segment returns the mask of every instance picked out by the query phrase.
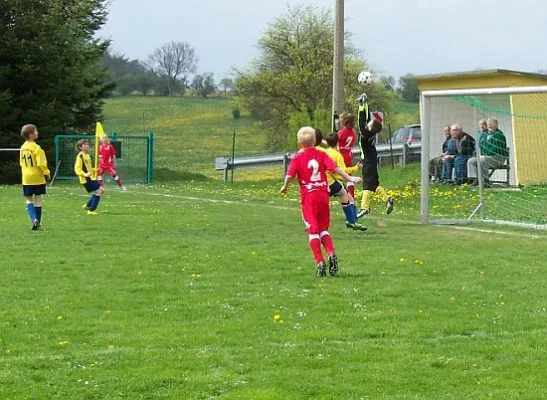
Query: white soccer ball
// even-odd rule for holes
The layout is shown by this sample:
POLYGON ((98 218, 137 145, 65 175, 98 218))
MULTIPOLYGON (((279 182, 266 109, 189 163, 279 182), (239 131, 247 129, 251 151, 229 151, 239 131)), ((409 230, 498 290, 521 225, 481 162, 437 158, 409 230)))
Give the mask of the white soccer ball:
POLYGON ((367 71, 361 71, 358 76, 358 82, 362 84, 372 84, 373 82, 373 76, 371 72, 367 71))

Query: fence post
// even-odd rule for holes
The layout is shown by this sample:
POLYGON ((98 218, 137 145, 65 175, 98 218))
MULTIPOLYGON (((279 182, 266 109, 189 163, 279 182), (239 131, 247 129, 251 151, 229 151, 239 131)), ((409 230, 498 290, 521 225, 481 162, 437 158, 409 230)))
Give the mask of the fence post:
POLYGON ((231 162, 232 166, 231 171, 231 183, 235 182, 234 181, 234 168, 235 162, 234 164, 235 157, 235 153, 236 137, 236 133, 237 132, 233 131, 232 150, 232 155, 231 162))
POLYGON ((228 172, 230 168, 230 165, 231 163, 229 159, 227 160, 226 161, 226 165, 224 169, 223 179, 224 183, 227 183, 228 179, 228 172))
POLYGON ((60 156, 59 141, 59 135, 56 135, 54 140, 55 146, 55 165, 58 165, 60 156))
POLYGON ((154 164, 153 160, 154 136, 153 132, 149 132, 148 137, 148 142, 147 151, 148 155, 147 172, 147 183, 152 183, 153 177, 153 170, 154 164))
POLYGON ((408 145, 406 142, 403 147, 402 163, 403 167, 406 167, 408 152, 408 145))
POLYGON ((290 158, 288 153, 285 153, 283 159, 283 172, 284 170, 283 176, 283 180, 286 175, 288 170, 288 167, 290 162, 290 158))
POLYGON ((391 159, 392 169, 394 169, 394 159, 392 141, 392 131, 389 124, 388 125, 389 140, 390 146, 390 155, 391 159))

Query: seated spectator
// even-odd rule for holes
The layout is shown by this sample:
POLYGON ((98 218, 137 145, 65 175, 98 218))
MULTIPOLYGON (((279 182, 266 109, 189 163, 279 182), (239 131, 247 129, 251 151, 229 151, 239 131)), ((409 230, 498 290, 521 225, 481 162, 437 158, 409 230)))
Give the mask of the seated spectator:
POLYGON ((475 147, 475 139, 463 131, 460 124, 455 123, 451 127, 451 140, 448 145, 447 154, 443 156, 443 172, 442 176, 443 182, 448 182, 451 178, 453 168, 455 171, 455 184, 461 185, 467 181, 467 162, 472 157, 475 147))
POLYGON ((441 176, 443 165, 442 157, 445 155, 448 149, 448 144, 451 138, 450 129, 450 125, 445 125, 443 131, 444 131, 445 139, 442 145, 442 151, 440 155, 430 160, 429 165, 430 176, 434 182, 441 180, 441 176))
MULTIPOLYGON (((491 117, 487 122, 487 130, 485 120, 479 121, 479 126, 481 130, 478 133, 480 153, 480 167, 482 179, 485 186, 490 186, 489 175, 489 169, 502 167, 508 157, 507 143, 504 133, 498 127, 498 121, 491 117)), ((467 167, 469 176, 469 180, 472 185, 478 185, 478 162, 477 157, 473 157, 468 160, 467 167)))

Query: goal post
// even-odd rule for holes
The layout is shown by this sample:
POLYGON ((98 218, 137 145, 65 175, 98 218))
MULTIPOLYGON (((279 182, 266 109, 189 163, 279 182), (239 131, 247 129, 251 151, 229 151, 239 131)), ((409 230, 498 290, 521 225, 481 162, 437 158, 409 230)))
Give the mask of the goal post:
MULTIPOLYGON (((154 137, 153 133, 143 136, 118 135, 115 133, 110 136, 111 142, 116 149, 116 155, 117 171, 123 181, 129 183, 151 183, 153 178, 153 172, 154 166, 153 157, 154 137)), ((55 138, 55 164, 59 166, 57 179, 61 180, 72 179, 77 179, 74 170, 74 164, 78 151, 75 144, 81 139, 89 139, 92 149, 95 144, 95 135, 57 135, 55 138)))
MULTIPOLYGON (((421 92, 420 109, 422 136, 421 179, 421 223, 456 224, 476 221, 500 224, 547 229, 547 86, 527 86, 521 87, 508 87, 454 90, 430 90, 421 92), (450 163, 439 161, 444 140, 443 126, 459 123, 463 131, 476 140, 472 155, 457 149, 456 158, 450 163), (478 121, 484 119, 498 128, 504 141, 499 141, 500 133, 493 137, 494 130, 479 132, 478 121), (443 172, 441 181, 436 173, 432 176, 431 165, 439 165, 443 172), (498 143, 506 143, 503 147, 498 143)), ((458 140, 450 143, 461 145, 458 140)))

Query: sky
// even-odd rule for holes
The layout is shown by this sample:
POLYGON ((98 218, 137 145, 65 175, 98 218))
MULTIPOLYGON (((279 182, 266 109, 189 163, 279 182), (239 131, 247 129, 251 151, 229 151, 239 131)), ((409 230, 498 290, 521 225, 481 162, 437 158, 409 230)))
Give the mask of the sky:
MULTIPOLYGON (((547 0, 345 0, 345 29, 353 34, 353 43, 364 52, 366 58, 379 73, 397 77, 410 73, 417 75, 485 69, 508 69, 531 72, 547 68, 547 22, 547 0)), ((199 58, 198 72, 213 72, 217 80, 229 75, 233 66, 243 68, 259 55, 257 43, 268 24, 287 11, 288 5, 309 4, 334 10, 335 0, 111 0, 109 19, 99 35, 112 40, 112 49, 131 58, 145 59, 154 49, 171 40, 188 42, 195 48, 199 58)))

